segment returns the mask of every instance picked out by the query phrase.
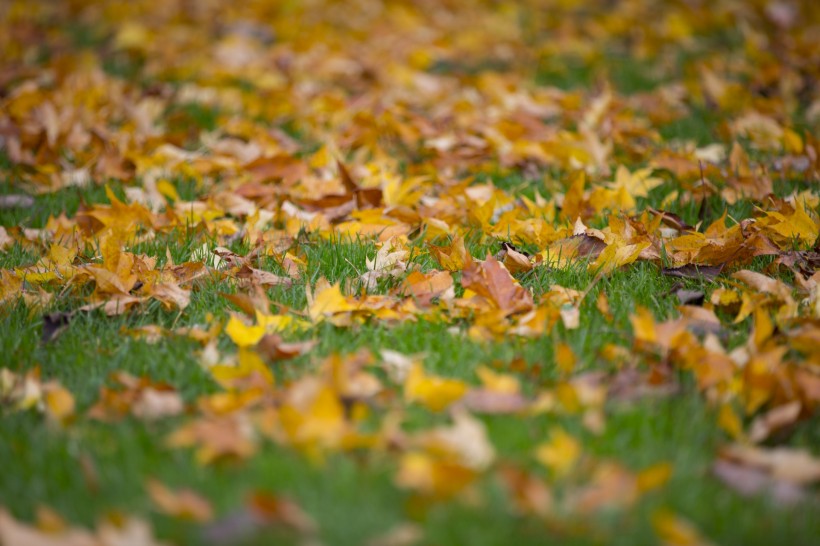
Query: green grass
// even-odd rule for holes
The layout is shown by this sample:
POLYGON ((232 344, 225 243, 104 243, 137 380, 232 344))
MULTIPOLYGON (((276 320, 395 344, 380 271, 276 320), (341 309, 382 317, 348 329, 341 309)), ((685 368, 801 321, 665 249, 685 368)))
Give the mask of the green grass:
MULTIPOLYGON (((17 517, 30 518, 38 504, 47 503, 71 521, 91 525, 100 514, 110 510, 151 514, 150 504, 141 489, 147 476, 198 490, 213 501, 218 512, 229 513, 250 490, 262 489, 290 495, 318 520, 321 538, 331 544, 359 544, 406 519, 404 508, 412 499, 391 484, 396 461, 379 454, 333 455, 318 467, 286 448, 264 443, 259 454, 244 464, 202 468, 193 463, 189 452, 167 448, 163 442, 177 420, 146 424, 132 419, 110 425, 84 421, 66 430, 54 430, 33 412, 4 413, 0 436, 0 458, 7 465, 0 477, 0 504, 10 506, 17 517), (80 469, 90 461, 98 477, 91 484, 80 469)), ((668 507, 688 516, 717 543, 765 544, 773 536, 792 544, 820 532, 812 505, 790 510, 774 508, 764 499, 743 499, 716 482, 708 473, 714 451, 724 440, 712 411, 686 381, 683 392, 671 398, 610 407, 605 433, 597 436, 583 430, 576 418, 545 415, 530 418, 484 417, 500 459, 530 466, 532 447, 547 438, 550 428, 559 423, 581 438, 587 454, 619 461, 635 471, 659 462, 671 462, 675 470, 668 486, 643 498, 634 510, 613 511, 581 524, 593 533, 575 534, 509 514, 504 490, 491 474, 479 484, 478 505, 435 504, 419 517, 429 543, 542 543, 547 538, 569 544, 588 544, 592 535, 610 544, 653 544, 654 540, 648 517, 658 507, 668 507)), ((672 317, 677 301, 667 293, 676 280, 661 276, 653 264, 641 263, 616 273, 595 286, 582 307, 583 327, 573 331, 558 327, 553 335, 532 340, 510 339, 499 342, 478 342, 448 330, 449 325, 421 320, 392 328, 373 323, 346 330, 327 325, 290 337, 319 339, 315 353, 275 365, 277 373, 294 378, 326 354, 352 352, 362 347, 424 354, 429 371, 475 383, 475 368, 496 363, 503 371, 516 357, 541 370, 528 380, 547 385, 557 377, 552 364, 554 340, 566 340, 578 355, 581 369, 600 369, 600 350, 605 343, 622 343, 628 338, 629 316, 636 304, 648 307, 656 317, 672 317), (615 318, 611 325, 591 309, 599 290, 608 294, 615 318)), ((40 342, 41 317, 18 304, 0 319, 4 333, 0 346, 5 366, 17 371, 39 365, 45 378, 58 378, 76 397, 81 410, 89 407, 113 371, 122 370, 175 385, 188 402, 216 388, 197 362, 195 342, 169 337, 154 344, 122 334, 122 330, 148 324, 185 326, 201 323, 208 312, 223 318, 233 307, 218 293, 233 291, 227 282, 211 282, 193 292, 191 306, 180 316, 151 303, 142 313, 110 318, 96 312, 78 315, 57 339, 45 345, 40 342)), ((334 282, 359 275, 375 252, 373 245, 350 241, 316 241, 306 246, 310 283, 322 276, 334 282)), ((583 266, 534 274, 522 280, 537 296, 555 283, 582 291, 593 279, 583 266)), ((183 543, 201 540, 198 527, 154 514, 160 535, 183 543)), ((270 289, 271 300, 299 309, 304 305, 304 287, 270 289)), ((418 410, 413 417, 414 427, 427 428, 442 417, 418 410)), ((5 257, 10 261, 26 262, 19 248, 5 257)), ((268 535, 247 538, 252 543, 264 543, 268 535)), ((693 280, 686 285, 701 288, 709 282, 693 280)), ((297 539, 286 532, 279 538, 286 542, 297 539)), ((140 250, 161 252, 165 245, 140 250)), ((471 248, 479 256, 485 249, 471 248)))
MULTIPOLYGON (((156 514, 144 490, 145 479, 153 476, 173 487, 192 487, 210 500, 221 517, 234 511, 251 491, 264 490, 291 497, 317 520, 321 543, 359 545, 409 519, 424 528, 424 544, 657 544, 650 516, 661 507, 683 515, 717 544, 807 544, 820 535, 820 505, 815 499, 792 508, 776 506, 764 497, 742 498, 709 474, 716 450, 729 439, 718 427, 715 408, 705 401, 688 376, 681 379, 681 391, 669 397, 608 404, 605 430, 597 436, 583 427, 578 416, 550 413, 529 417, 481 416, 501 462, 511 462, 533 471, 560 494, 567 484, 552 479, 533 462, 532 451, 558 424, 583 441, 584 456, 614 460, 635 471, 664 461, 675 468, 668 485, 641 498, 635 507, 576 519, 561 527, 511 513, 509 497, 492 471, 480 480, 469 502, 432 503, 423 510, 415 509, 413 495, 395 486, 396 456, 375 452, 332 454, 318 465, 291 449, 263 441, 256 456, 240 464, 198 465, 190 451, 166 447, 165 439, 185 417, 150 423, 127 418, 115 425, 83 420, 61 430, 32 410, 19 413, 0 403, 0 503, 17 517, 31 522, 38 506, 49 505, 71 522, 92 527, 101 515, 113 510, 150 516, 160 536, 181 544, 202 543, 201 527, 156 514)), ((511 338, 485 342, 469 339, 464 325, 422 319, 391 326, 372 321, 346 329, 324 323, 303 332, 285 332, 287 340, 317 339, 319 344, 309 354, 271 365, 279 381, 288 381, 310 372, 329 354, 389 348, 406 354, 423 353, 426 371, 475 383, 479 365, 507 371, 522 361, 530 373, 518 374, 528 395, 561 378, 553 363, 555 342, 567 342, 578 357, 578 371, 615 370, 600 354, 605 344, 632 346, 630 316, 638 305, 648 308, 658 321, 676 316, 675 284, 707 292, 725 283, 727 271, 716 281, 664 277, 656 264, 638 262, 599 281, 581 306, 581 327, 570 331, 559 324, 551 333, 534 339, 511 338), (614 318, 610 323, 594 308, 599 293, 607 294, 614 318)), ((20 302, 0 309, 0 367, 21 371, 39 367, 44 379, 57 379, 75 396, 80 413, 92 406, 113 372, 123 371, 172 384, 188 403, 218 388, 200 364, 199 343, 180 337, 166 337, 153 344, 125 332, 152 323, 166 328, 203 325, 210 315, 221 321, 237 310, 222 294, 237 292, 231 281, 214 278, 197 285, 184 312, 168 311, 154 301, 137 312, 109 318, 99 311, 76 314, 65 331, 48 344, 41 341, 44 312, 76 310, 85 294, 71 290, 42 309, 30 309, 20 302)), ((373 241, 308 236, 296 243, 308 264, 302 283, 267 290, 270 301, 298 311, 307 306, 306 287, 322 278, 343 284, 360 276, 377 251, 373 241)), ((541 59, 534 83, 568 89, 588 88, 604 77, 624 94, 639 93, 677 76, 689 59, 683 58, 665 74, 645 69, 641 62, 615 52, 607 57, 603 72, 574 57, 541 59)), ((107 203, 103 185, 39 194, 29 209, 0 209, 0 226, 42 228, 51 216, 74 216, 82 203, 107 203)), ((176 264, 188 260, 194 250, 217 241, 193 228, 162 234, 129 250, 165 259, 167 249, 176 264)), ((692 104, 692 114, 659 128, 663 138, 693 140, 701 145, 719 141, 717 114, 692 104)), ((540 269, 519 277, 538 299, 554 283, 583 292, 595 277, 581 264, 565 269, 540 269)), ((218 128, 220 111, 188 103, 166 111, 171 131, 194 130, 184 144, 196 147, 198 131, 218 128)), ((693 225, 717 220, 728 206, 717 196, 711 196, 701 212, 698 203, 675 201, 667 208, 693 225)), ((519 172, 492 172, 478 177, 517 195, 546 194, 544 184, 519 172)), ((9 269, 34 265, 42 250, 17 243, 0 253, 0 268, 9 269)), ((506 65, 441 62, 432 66, 430 72, 472 75, 488 70, 504 71, 506 65)), ((142 61, 120 52, 105 61, 107 72, 130 79, 140 72, 142 61)), ((448 421, 447 417, 415 407, 409 411, 407 427, 420 431, 448 421)), ((820 440, 817 416, 796 430, 792 444, 816 450, 820 440)), ((301 537, 283 530, 246 537, 247 544, 300 543, 301 537)), ((478 259, 497 251, 501 242, 468 235, 468 251, 478 259)), ((194 180, 173 181, 182 198, 189 201, 202 195, 194 180)), ((725 334, 732 348, 747 340, 749 319, 725 334)), ((672 179, 638 204, 657 207, 676 182, 672 179)), ((728 207, 730 218, 749 218, 755 204, 741 201, 728 207)), ((12 172, 0 186, 0 195, 26 191, 12 172)), ((430 255, 418 250, 411 261, 423 271, 438 267, 430 255)), ((775 193, 781 196, 806 186, 799 180, 775 182, 775 193)), ((82 47, 94 46, 105 38, 82 30, 74 39, 82 47)), ((274 257, 262 257, 259 267, 282 275, 283 270, 274 257)), ((223 334, 218 349, 229 354, 235 347, 223 334)), ((111 180, 111 189, 122 199, 126 184, 111 180)), ((772 259, 761 257, 747 267, 762 270, 772 259)), ((235 241, 231 249, 244 255, 248 241, 235 241)), ((395 285, 381 283, 376 292, 385 293, 395 285)), ((1 171, 12 171, 4 157, 1 171)))

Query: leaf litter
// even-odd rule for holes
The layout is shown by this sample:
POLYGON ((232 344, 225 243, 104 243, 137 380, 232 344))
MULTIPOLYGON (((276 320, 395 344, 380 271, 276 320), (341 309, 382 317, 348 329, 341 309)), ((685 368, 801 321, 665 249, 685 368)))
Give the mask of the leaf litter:
MULTIPOLYGON (((569 2, 385 4, 362 2, 341 10, 334 1, 273 7, 215 2, 199 5, 43 3, 31 11, 20 1, 1 8, 5 65, 0 72, 0 171, 7 182, 0 197, 0 253, 0 304, 5 315, 19 304, 42 323, 42 350, 52 350, 82 314, 93 320, 175 314, 175 322, 122 329, 156 344, 171 336, 188 338, 217 391, 184 400, 181 386, 115 369, 89 406, 31 362, 11 362, 0 370, 2 413, 37 412, 55 430, 81 429, 93 421, 114 427, 126 419, 169 423, 166 448, 190 450, 199 465, 248 464, 269 441, 320 466, 334 453, 383 457, 416 508, 446 503, 481 504, 480 484, 493 477, 506 489, 509 511, 566 533, 590 514, 631 510, 643 495, 664 486, 676 470, 667 460, 636 469, 588 450, 585 437, 602 434, 615 408, 649 396, 673 396, 691 382, 713 412, 726 442, 714 455, 713 475, 741 495, 767 495, 782 506, 817 500, 818 455, 788 444, 794 431, 815 421, 820 395, 819 157, 816 34, 820 12, 809 3, 761 2, 712 8, 664 2, 659 26, 653 2, 635 1, 627 8, 581 10, 569 2), (318 356, 322 327, 349 330, 420 322, 443 323, 451 334, 482 344, 548 339, 554 348, 553 379, 532 385, 511 365, 499 370, 480 364, 453 378, 429 367, 429 354, 409 355, 390 349, 318 356), (617 327, 618 308, 599 285, 644 263, 679 282, 659 298, 676 298, 680 305, 666 318, 630 301, 627 326, 617 327), (483 418, 514 420, 549 418, 550 429, 514 460, 497 450, 483 418), (343 239, 376 246, 356 274, 329 279, 310 247, 343 239), (606 50, 622 50, 655 66, 650 90, 623 93, 606 50), (591 364, 577 355, 567 336, 600 318, 621 336, 622 344, 606 344, 591 364), (242 313, 209 314, 204 324, 182 326, 193 298, 215 282, 225 287, 220 300, 242 313), (59 209, 34 227, 41 200, 101 187, 106 198, 59 209), (567 58, 568 51, 596 74, 597 83, 568 89, 557 86, 567 58), (665 138, 671 128, 703 113, 716 120, 704 138, 665 138), (735 27, 745 47, 711 51, 705 43, 735 27), (277 290, 306 292, 305 306, 289 307, 270 299, 277 290), (408 414, 419 410, 439 417, 436 427, 412 431, 408 414), (592 279, 587 286, 561 286, 554 274, 581 271, 592 279), (100 44, 82 45, 79 27, 99 29, 100 44), (503 177, 520 177, 527 183, 510 189, 503 177), (175 264, 170 248, 191 249, 175 264), (20 264, 8 258, 16 248, 26 252, 20 264), (575 419, 583 432, 554 423, 575 419)), ((146 477, 146 493, 159 513, 203 524, 202 539, 229 544, 278 525, 312 540, 319 525, 293 499, 256 490, 244 505, 222 514, 202 495, 146 477)), ((107 517, 93 532, 73 527, 45 507, 33 527, 0 510, 2 543, 71 544, 154 543, 149 525, 136 517, 107 517)), ((685 516, 662 509, 650 521, 661 543, 706 544, 710 542, 685 516)), ((373 535, 373 543, 423 542, 424 527, 406 523, 373 535)))

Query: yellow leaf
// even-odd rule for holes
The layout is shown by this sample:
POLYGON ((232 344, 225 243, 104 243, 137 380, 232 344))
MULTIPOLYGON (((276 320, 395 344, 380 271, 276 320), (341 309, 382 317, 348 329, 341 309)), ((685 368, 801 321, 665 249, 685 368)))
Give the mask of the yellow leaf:
POLYGON ((659 488, 665 484, 671 476, 674 467, 669 463, 658 463, 643 470, 638 474, 637 479, 638 488, 643 492, 659 488))
POLYGON ((351 304, 341 292, 339 283, 331 285, 324 279, 320 279, 309 299, 308 314, 313 322, 322 321, 325 317, 355 310, 356 306, 351 304))
POLYGON ((151 39, 149 31, 141 24, 134 22, 127 22, 120 27, 115 37, 114 44, 117 49, 144 49, 151 39))
POLYGON ((769 314, 768 310, 762 307, 756 307, 754 311, 754 315, 753 338, 755 347, 762 348, 765 342, 773 335, 775 326, 769 314))
POLYGON ((788 241, 796 239, 801 243, 806 244, 813 244, 817 239, 820 232, 820 226, 807 213, 804 205, 801 200, 797 200, 794 213, 790 216, 786 217, 780 222, 768 227, 788 241))
POLYGON ((400 487, 411 489, 440 498, 448 498, 458 493, 475 480, 477 475, 476 471, 457 462, 451 461, 420 452, 411 452, 403 455, 400 461, 396 482, 400 487))
POLYGON ((718 419, 718 425, 734 438, 739 440, 743 435, 743 427, 740 419, 733 409, 730 404, 723 404, 720 409, 718 419))
POLYGON ((330 386, 324 386, 317 394, 305 415, 306 419, 300 431, 300 436, 311 438, 318 438, 335 439, 339 434, 340 429, 345 426, 345 414, 344 409, 337 395, 330 386))
POLYGON ((560 342, 555 345, 555 362, 561 372, 568 374, 572 372, 576 364, 576 357, 570 346, 564 342, 560 342))
POLYGON ((658 537, 664 545, 673 546, 707 546, 711 544, 708 540, 704 538, 693 524, 669 511, 664 510, 654 513, 652 519, 652 523, 658 537))
POLYGON ((308 322, 299 319, 291 315, 268 315, 256 310, 256 317, 257 325, 263 327, 267 333, 272 333, 290 329, 302 330, 310 326, 308 322))
POLYGON ((550 438, 549 442, 542 443, 536 448, 535 457, 538 461, 549 468, 559 476, 567 474, 581 455, 581 445, 576 439, 568 434, 561 427, 553 427, 550 434, 550 438))
POLYGON ((658 340, 655 326, 655 322, 651 312, 644 307, 638 306, 635 314, 630 317, 630 321, 632 325, 635 339, 647 343, 654 343, 658 340))
POLYGON ((260 325, 248 326, 244 322, 234 315, 232 315, 225 329, 225 331, 232 340, 240 347, 249 347, 257 344, 265 334, 265 327, 260 325))
POLYGON ((611 273, 618 268, 631 263, 635 261, 643 250, 651 244, 646 241, 634 244, 626 244, 616 241, 606 247, 601 253, 595 261, 589 264, 589 270, 600 274, 607 275, 611 273))
POLYGON ((461 271, 470 260, 471 258, 466 249, 463 238, 457 234, 453 238, 449 247, 443 247, 431 246, 431 252, 443 269, 450 271, 461 271))
POLYGON ((464 396, 468 387, 464 382, 454 379, 443 378, 438 376, 426 375, 421 365, 417 363, 411 368, 404 386, 405 399, 409 402, 417 401, 432 411, 441 411, 464 396))
POLYGON ((792 129, 788 128, 784 128, 783 135, 783 141, 785 152, 795 155, 800 155, 803 151, 803 142, 799 134, 792 129))
POLYGON ((296 446, 305 450, 308 454, 316 456, 321 455, 317 448, 339 446, 348 428, 344 409, 338 396, 330 385, 321 385, 302 400, 293 400, 281 407, 280 414, 281 424, 290 441, 296 446))
POLYGON ((44 399, 46 412, 48 416, 58 422, 64 423, 74 414, 75 404, 73 395, 66 389, 60 385, 55 383, 44 385, 44 399))
POLYGON ((165 179, 160 179, 156 184, 157 191, 164 196, 170 199, 174 202, 180 201, 180 197, 176 189, 169 181, 165 179))
POLYGON ((585 172, 581 170, 577 170, 570 174, 570 178, 569 187, 564 197, 562 209, 562 214, 567 221, 572 222, 581 217, 584 211, 584 187, 586 180, 585 172))
POLYGON ((501 374, 497 373, 485 366, 480 366, 476 371, 479 378, 486 389, 495 392, 506 394, 517 394, 520 390, 520 385, 517 378, 511 375, 501 374))
POLYGON ((554 392, 555 398, 561 405, 562 409, 566 412, 571 414, 576 413, 582 409, 580 396, 577 389, 569 382, 562 382, 555 386, 554 392))
POLYGON ((251 349, 241 346, 238 355, 238 361, 235 366, 225 365, 212 366, 209 370, 216 381, 225 388, 233 388, 236 380, 250 378, 254 375, 258 375, 268 385, 273 386, 275 382, 274 376, 258 354, 251 349))

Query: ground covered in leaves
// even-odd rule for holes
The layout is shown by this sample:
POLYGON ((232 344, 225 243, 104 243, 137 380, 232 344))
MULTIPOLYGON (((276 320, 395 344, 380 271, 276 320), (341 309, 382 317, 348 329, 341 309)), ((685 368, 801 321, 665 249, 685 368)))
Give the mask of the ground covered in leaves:
POLYGON ((820 535, 820 282, 818 245, 820 190, 820 4, 788 0, 720 1, 319 1, 299 2, 144 1, 0 3, 0 539, 3 545, 224 544, 598 544, 807 544, 820 535))

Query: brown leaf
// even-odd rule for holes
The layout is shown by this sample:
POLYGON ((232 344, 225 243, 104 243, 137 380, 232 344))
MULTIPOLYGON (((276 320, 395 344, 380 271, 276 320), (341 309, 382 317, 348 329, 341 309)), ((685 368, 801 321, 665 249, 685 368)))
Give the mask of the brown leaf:
POLYGON ((791 269, 795 269, 805 276, 810 277, 820 269, 820 252, 812 251, 786 251, 775 259, 774 264, 781 265, 791 269))
POLYGON ((430 244, 430 251, 442 268, 448 271, 460 271, 473 261, 471 256, 466 249, 463 238, 459 236, 454 236, 449 247, 441 247, 430 244))
POLYGON ((220 295, 232 303, 238 308, 247 316, 251 318, 255 318, 257 310, 264 312, 268 310, 268 305, 264 305, 260 310, 257 299, 247 294, 238 294, 220 293, 220 295))
POLYGON ((236 274, 237 278, 242 280, 251 285, 270 286, 291 286, 293 282, 291 278, 279 276, 267 271, 253 268, 245 264, 236 274))
POLYGON ((503 243, 504 247, 502 260, 506 268, 514 275, 520 273, 529 271, 533 268, 533 264, 525 253, 520 252, 508 243, 503 243))
POLYGON ((158 509, 162 512, 173 517, 200 522, 209 521, 213 516, 213 510, 210 503, 205 499, 191 490, 185 489, 174 491, 155 479, 149 479, 146 484, 147 492, 158 509))
POLYGON ((679 231, 696 231, 695 227, 689 225, 678 215, 667 211, 655 209, 651 207, 646 207, 648 211, 655 215, 662 216, 662 222, 667 225, 679 231))
POLYGON ((519 413, 527 409, 529 405, 528 401, 524 396, 519 393, 506 393, 482 388, 480 389, 472 389, 460 400, 459 405, 462 405, 472 412, 487 414, 510 414, 519 413))
POLYGON ((291 359, 309 352, 318 344, 319 340, 317 339, 294 342, 284 342, 281 337, 275 334, 267 334, 260 340, 255 349, 261 355, 271 361, 278 361, 291 359))
POLYGON ((17 521, 4 509, 0 508, 0 543, 6 546, 99 546, 99 543, 93 535, 87 531, 72 528, 50 532, 41 530, 17 521))
POLYGON ((151 420, 177 415, 183 411, 184 405, 179 395, 173 387, 164 383, 154 382, 149 378, 138 378, 124 372, 117 372, 111 375, 116 388, 101 387, 99 400, 88 412, 89 417, 109 422, 118 420, 130 414, 142 419, 151 420))
POLYGON ((773 434, 795 423, 798 419, 801 412, 802 406, 799 401, 794 401, 774 408, 764 414, 757 417, 751 424, 749 432, 749 440, 755 443, 759 443, 768 438, 773 434))
POLYGON ((76 312, 54 312, 43 315, 43 325, 42 329, 41 342, 45 344, 52 341, 67 328, 70 322, 74 316, 76 312))
MULTIPOLYGON (((277 179, 281 179, 285 186, 289 186, 297 181, 307 175, 309 171, 308 167, 303 160, 290 155, 282 154, 271 157, 261 157, 246 165, 245 168, 251 175, 252 179, 257 183, 265 183, 277 179)), ((246 192, 239 192, 246 197, 251 198, 259 194, 249 194, 247 189, 246 192)), ((274 190, 280 189, 275 186, 265 184, 262 187, 274 190)))
POLYGON ((304 534, 312 534, 316 532, 317 527, 313 519, 294 502, 286 498, 273 495, 262 490, 251 494, 246 503, 241 509, 215 521, 203 529, 203 536, 207 542, 219 544, 236 544, 247 540, 263 532, 267 526, 282 526, 304 534))
POLYGON ((741 270, 732 274, 732 277, 739 280, 758 291, 764 293, 773 295, 777 297, 782 301, 788 301, 792 299, 791 294, 791 289, 783 282, 754 271, 746 270, 741 270))
POLYGON ((704 292, 697 290, 687 290, 682 288, 675 291, 675 294, 679 301, 683 305, 702 305, 705 298, 704 292))
POLYGON ((723 448, 720 453, 721 457, 745 466, 761 470, 767 473, 777 480, 783 480, 796 485, 808 485, 820 481, 820 461, 804 450, 783 447, 771 449, 735 444, 723 448))
POLYGON ((780 505, 792 505, 806 498, 806 492, 799 486, 791 482, 773 479, 769 474, 759 469, 742 465, 725 459, 717 459, 712 465, 712 473, 726 485, 738 493, 747 497, 767 493, 780 505))
POLYGON ((0 195, 0 210, 18 208, 31 208, 34 204, 34 199, 30 196, 22 194, 7 194, 5 195, 0 195))
POLYGON ((399 523, 391 528, 385 533, 369 540, 366 544, 368 546, 412 546, 421 542, 424 536, 423 530, 420 526, 410 523, 399 523))
POLYGON ((257 491, 250 496, 248 504, 251 510, 266 524, 282 524, 304 533, 314 533, 318 527, 312 517, 308 514, 295 502, 285 497, 274 495, 265 491, 257 491))
POLYGON ((469 289, 493 302, 495 306, 506 314, 510 314, 531 310, 534 305, 531 293, 516 282, 507 269, 490 255, 482 262, 472 262, 462 271, 462 284, 465 289, 469 289))
POLYGON ((531 474, 520 468, 506 463, 500 469, 498 474, 506 488, 516 511, 522 514, 532 514, 543 517, 549 514, 553 507, 553 495, 541 477, 531 474))
POLYGON ((400 287, 400 291, 414 298, 419 305, 423 307, 429 306, 434 298, 441 297, 445 297, 448 293, 452 293, 451 297, 455 296, 452 292, 454 282, 450 271, 432 271, 427 273, 423 273, 416 271, 412 271, 405 279, 400 287))
POLYGON ((716 266, 712 266, 688 264, 683 266, 674 268, 662 268, 662 274, 673 277, 689 279, 697 279, 714 280, 721 272, 723 268, 723 264, 716 266))
POLYGON ((190 290, 183 289, 178 284, 167 282, 152 286, 149 291, 152 297, 161 302, 168 308, 175 307, 180 310, 186 309, 190 302, 190 290))
POLYGON ((337 165, 341 181, 348 193, 354 194, 356 198, 356 204, 358 208, 365 208, 365 205, 372 207, 377 207, 381 204, 382 198, 382 190, 377 188, 362 188, 355 182, 346 168, 340 160, 337 160, 337 165))
POLYGON ((585 234, 579 234, 554 242, 548 249, 548 262, 559 261, 562 263, 566 260, 588 257, 592 259, 597 258, 606 247, 606 243, 601 239, 585 234))
POLYGON ((250 434, 247 426, 242 426, 241 416, 229 415, 225 417, 205 417, 182 426, 168 437, 167 442, 170 447, 185 447, 194 446, 198 449, 196 453, 197 461, 201 464, 209 464, 219 460, 235 460, 250 457, 256 450, 255 438, 250 434))

